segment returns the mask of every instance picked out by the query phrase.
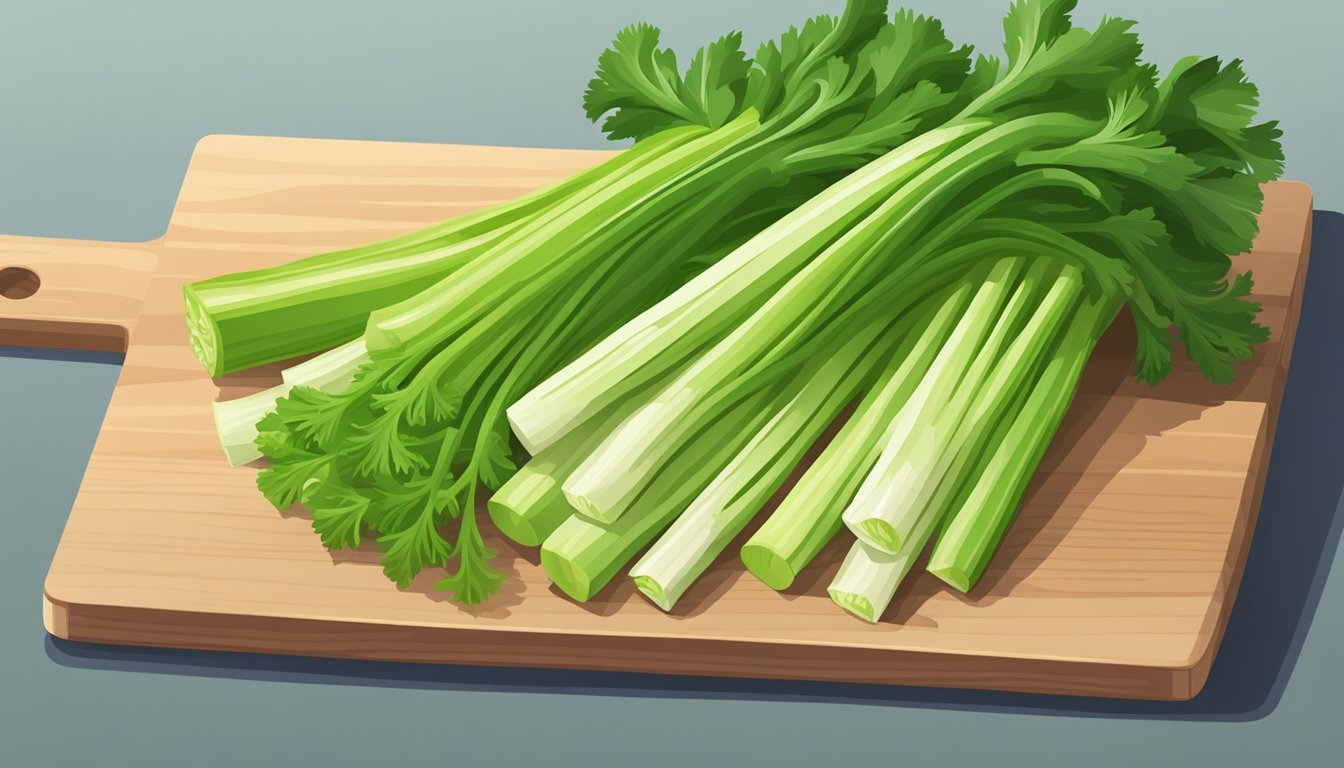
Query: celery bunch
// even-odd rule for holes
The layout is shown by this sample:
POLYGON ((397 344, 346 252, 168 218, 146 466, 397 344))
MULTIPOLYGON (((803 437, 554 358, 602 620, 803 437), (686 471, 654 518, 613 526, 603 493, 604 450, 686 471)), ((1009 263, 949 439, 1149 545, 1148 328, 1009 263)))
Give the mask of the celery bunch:
MULTIPOLYGON (((387 246, 385 255, 332 255, 283 268, 208 281, 188 288, 189 317, 197 351, 211 373, 344 341, 362 314, 367 316, 359 342, 364 354, 349 380, 314 387, 299 379, 257 400, 251 414, 277 406, 257 424, 256 446, 272 464, 257 477, 260 490, 279 508, 298 502, 312 510, 314 527, 328 547, 353 547, 372 535, 382 548, 384 572, 402 587, 427 566, 450 566, 451 574, 439 584, 461 602, 479 602, 500 584, 472 513, 480 487, 499 489, 516 470, 505 407, 586 349, 827 185, 957 112, 970 54, 948 42, 937 22, 905 13, 888 19, 882 2, 853 0, 840 17, 818 16, 746 57, 733 33, 698 51, 683 73, 652 27, 637 24, 620 32, 585 94, 585 107, 613 138, 636 138, 634 147, 597 168, 512 206, 473 217, 469 228, 446 227, 387 246)), ((247 438, 246 413, 225 408, 219 418, 234 446, 247 438)))
POLYGON ((582 576, 581 600, 615 571, 603 548, 600 569, 587 570, 604 531, 626 530, 637 515, 641 542, 672 526, 631 572, 641 590, 667 610, 772 494, 823 423, 853 397, 859 400, 834 439, 741 550, 748 568, 772 587, 785 587, 842 525, 859 538, 830 590, 838 604, 875 622, 919 554, 937 537, 930 569, 958 589, 970 589, 982 573, 1071 397, 1091 348, 1125 305, 1137 329, 1136 376, 1156 384, 1170 371, 1175 341, 1209 379, 1222 384, 1265 336, 1247 274, 1229 276, 1230 256, 1250 248, 1261 200, 1260 184, 1280 174, 1282 156, 1274 123, 1252 124, 1258 95, 1237 63, 1202 57, 1182 60, 1163 79, 1145 62, 1131 22, 1109 18, 1090 31, 1071 25, 1072 0, 1022 0, 1006 16, 1005 60, 981 57, 959 93, 956 113, 828 187, 575 359, 510 406, 508 416, 523 445, 542 454, 583 434, 583 457, 552 468, 547 498, 556 510, 555 484, 576 513, 543 543, 543 562, 562 588, 582 576), (753 434, 728 441, 714 431, 746 405, 765 419, 753 434), (697 487, 671 501, 658 490, 660 479, 693 465, 697 487), (901 338, 854 353, 873 327, 901 328, 901 338), (552 569, 545 553, 564 547, 564 564, 552 569), (799 401, 819 417, 805 420, 793 411, 799 401), (582 527, 585 537, 554 536, 582 527))

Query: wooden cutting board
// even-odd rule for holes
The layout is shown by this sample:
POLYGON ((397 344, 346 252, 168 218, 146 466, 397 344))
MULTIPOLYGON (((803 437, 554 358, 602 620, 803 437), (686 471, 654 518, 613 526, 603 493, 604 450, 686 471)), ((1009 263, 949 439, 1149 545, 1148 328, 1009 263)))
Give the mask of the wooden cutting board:
POLYGON ((620 578, 588 604, 573 603, 548 586, 535 553, 492 537, 510 578, 496 598, 477 608, 461 608, 433 589, 438 574, 426 572, 402 592, 383 579, 374 551, 328 554, 300 509, 277 514, 254 490, 254 467, 229 468, 216 442, 209 405, 217 396, 236 397, 275 382, 275 368, 209 380, 188 351, 179 287, 187 281, 383 238, 507 198, 600 161, 604 152, 214 136, 197 145, 167 232, 160 241, 132 245, 12 238, 0 242, 0 343, 126 350, 125 363, 45 585, 44 623, 51 634, 76 641, 355 658, 946 686, 1181 700, 1197 694, 1208 674, 1235 596, 1261 492, 1303 291, 1311 211, 1311 190, 1299 183, 1270 184, 1257 246, 1237 267, 1253 267, 1272 337, 1229 388, 1209 386, 1186 364, 1157 389, 1131 382, 1131 340, 1122 320, 1105 340, 1004 544, 977 590, 963 597, 924 573, 905 585, 879 626, 864 624, 834 607, 824 593, 844 548, 836 543, 786 593, 775 593, 742 571, 733 550, 666 616, 620 578))

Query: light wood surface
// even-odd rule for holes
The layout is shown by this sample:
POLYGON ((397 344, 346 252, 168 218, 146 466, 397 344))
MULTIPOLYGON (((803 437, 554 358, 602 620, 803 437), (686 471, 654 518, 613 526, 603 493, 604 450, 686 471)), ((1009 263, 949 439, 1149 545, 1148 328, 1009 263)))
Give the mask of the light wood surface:
POLYGON ((0 236, 0 344, 120 352, 127 349, 128 334, 138 317, 143 297, 156 266, 157 243, 125 244, 26 237, 0 236))
MULTIPOLYGON (((1204 684, 1236 591, 1259 499, 1302 292, 1311 208, 1310 189, 1294 182, 1269 185, 1261 237, 1240 266, 1254 266, 1272 337, 1229 388, 1212 387, 1185 365, 1157 389, 1131 382, 1131 343, 1123 320, 1104 340, 1019 517, 981 584, 967 597, 922 574, 903 587, 880 625, 869 626, 837 610, 824 593, 844 548, 834 545, 784 594, 767 589, 741 570, 733 549, 685 596, 674 615, 661 614, 620 578, 588 604, 573 603, 549 587, 534 552, 490 536, 510 577, 499 595, 476 609, 457 606, 432 588, 440 575, 426 572, 401 592, 382 577, 374 550, 331 554, 322 548, 301 509, 277 513, 254 491, 254 467, 229 468, 215 440, 209 405, 217 397, 242 395, 275 381, 274 369, 209 380, 187 350, 180 295, 182 282, 385 237, 509 197, 603 159, 607 153, 219 136, 198 145, 160 251, 138 321, 108 321, 131 332, 125 365, 47 580, 44 619, 53 635, 80 641, 378 659, 951 686, 1162 699, 1189 699, 1204 684)), ((37 305, 54 320, 91 318, 80 308, 37 305)))

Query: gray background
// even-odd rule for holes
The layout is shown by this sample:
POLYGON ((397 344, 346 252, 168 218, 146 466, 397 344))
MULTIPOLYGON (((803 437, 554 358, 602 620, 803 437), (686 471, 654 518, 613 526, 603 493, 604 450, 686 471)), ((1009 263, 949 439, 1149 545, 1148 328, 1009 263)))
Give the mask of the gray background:
MULTIPOLYGON (((1311 182, 1317 193, 1316 240, 1305 311, 1261 515, 1240 599, 1210 685, 1194 702, 1171 705, 949 691, 357 663, 98 647, 52 641, 40 629, 39 590, 118 370, 115 356, 0 348, 0 765, 475 764, 804 764, 930 762, 951 766, 988 761, 1002 765, 1336 764, 1342 751, 1339 693, 1344 684, 1344 585, 1329 570, 1339 549, 1344 458, 1335 438, 1344 428, 1340 334, 1344 329, 1344 215, 1344 162, 1338 141, 1340 66, 1336 43, 1344 12, 1336 2, 1132 2, 1084 0, 1078 17, 1090 22, 1106 12, 1138 19, 1152 60, 1163 65, 1188 52, 1241 56, 1264 93, 1263 112, 1285 124, 1289 176, 1311 182)), ((752 42, 810 14, 839 8, 838 0, 514 3, 408 1, 361 4, 268 1, 83 3, 0 1, 0 232, 116 240, 150 239, 162 232, 194 142, 208 132, 574 147, 605 145, 577 106, 596 54, 621 25, 641 18, 663 26, 666 41, 681 48, 736 27, 752 42)), ((1005 0, 911 0, 906 4, 942 15, 954 38, 997 50, 1005 0)))

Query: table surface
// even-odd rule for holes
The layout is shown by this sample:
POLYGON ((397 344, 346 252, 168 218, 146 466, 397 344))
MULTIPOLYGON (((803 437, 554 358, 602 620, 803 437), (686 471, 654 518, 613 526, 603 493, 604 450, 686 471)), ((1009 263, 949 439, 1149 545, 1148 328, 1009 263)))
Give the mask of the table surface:
MULTIPOLYGON (((1343 397, 1344 214, 1318 211, 1305 306, 1261 513, 1238 603, 1210 683, 1192 703, 1156 704, 956 691, 386 664, 100 647, 53 641, 40 628, 41 583, 118 373, 118 356, 0 348, 0 511, 5 521, 0 578, 0 765, 221 765, 287 763, 338 766, 473 759, 500 764, 797 764, 904 759, 957 765, 990 760, 1002 765, 1331 764, 1344 749, 1337 696, 1344 685, 1344 583, 1332 572, 1344 523, 1343 397)), ((161 231, 194 140, 213 132, 590 147, 603 145, 574 105, 595 52, 617 27, 637 17, 663 24, 674 46, 739 27, 750 39, 838 2, 798 0, 760 8, 747 0, 685 0, 672 9, 656 3, 507 4, 391 2, 355 11, 314 2, 181 4, 140 0, 125 4, 28 3, 0 14, 0 93, 8 108, 0 127, 0 232, 105 239, 148 239, 161 231)), ((1344 14, 1330 2, 1186 3, 1083 0, 1079 16, 1089 21, 1108 11, 1138 18, 1153 59, 1161 64, 1191 50, 1241 56, 1288 132, 1289 176, 1313 183, 1321 208, 1344 210, 1344 163, 1330 134, 1342 115, 1338 100, 1318 101, 1302 72, 1304 51, 1327 51, 1344 14)), ((978 0, 941 8, 952 34, 973 44, 994 45, 1003 2, 978 0)), ((930 0, 907 5, 937 11, 930 0)))

